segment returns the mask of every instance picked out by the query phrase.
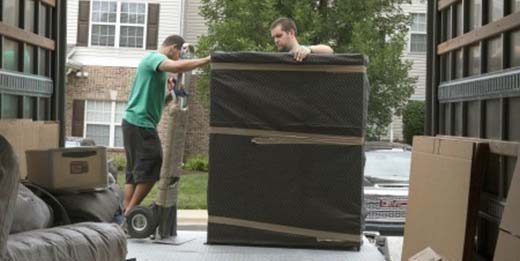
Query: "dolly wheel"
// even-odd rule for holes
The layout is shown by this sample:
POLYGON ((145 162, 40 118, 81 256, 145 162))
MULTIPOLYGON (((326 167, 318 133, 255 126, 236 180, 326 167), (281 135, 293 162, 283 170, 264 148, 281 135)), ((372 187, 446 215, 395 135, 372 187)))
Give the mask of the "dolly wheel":
POLYGON ((155 230, 157 226, 157 222, 156 218, 152 209, 146 207, 138 206, 132 209, 127 217, 127 224, 128 234, 133 238, 146 238, 153 234, 154 234, 155 230))

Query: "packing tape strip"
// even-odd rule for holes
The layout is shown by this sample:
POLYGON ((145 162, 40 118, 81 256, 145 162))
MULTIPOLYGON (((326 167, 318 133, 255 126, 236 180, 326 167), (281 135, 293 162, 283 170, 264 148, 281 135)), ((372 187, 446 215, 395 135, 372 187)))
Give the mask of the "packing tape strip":
POLYGON ((296 64, 275 64, 271 63, 259 64, 233 63, 211 63, 211 70, 233 70, 256 71, 287 71, 310 72, 322 72, 345 73, 366 73, 368 67, 361 65, 318 65, 296 64))
POLYGON ((293 132, 289 132, 266 130, 234 128, 221 127, 210 127, 210 134, 217 134, 234 135, 243 136, 253 136, 252 142, 256 144, 315 144, 338 145, 362 145, 365 140, 361 137, 330 135, 317 134, 293 132))
POLYGON ((302 236, 312 237, 317 239, 317 241, 325 241, 348 242, 362 242, 362 235, 358 235, 325 231, 319 230, 309 229, 290 226, 246 220, 242 219, 230 218, 226 217, 214 216, 210 215, 208 218, 208 222, 210 223, 243 227, 269 231, 302 236))

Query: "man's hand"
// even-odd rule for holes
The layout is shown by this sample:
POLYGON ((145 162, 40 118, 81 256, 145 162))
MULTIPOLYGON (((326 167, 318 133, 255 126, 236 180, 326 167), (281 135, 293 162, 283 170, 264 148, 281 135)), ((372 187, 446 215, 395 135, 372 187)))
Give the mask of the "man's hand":
POLYGON ((167 81, 167 88, 170 93, 175 88, 177 81, 175 77, 174 76, 170 76, 167 81))
POLYGON ((303 61, 311 52, 311 49, 308 47, 299 46, 297 50, 294 53, 294 59, 299 62, 303 61))

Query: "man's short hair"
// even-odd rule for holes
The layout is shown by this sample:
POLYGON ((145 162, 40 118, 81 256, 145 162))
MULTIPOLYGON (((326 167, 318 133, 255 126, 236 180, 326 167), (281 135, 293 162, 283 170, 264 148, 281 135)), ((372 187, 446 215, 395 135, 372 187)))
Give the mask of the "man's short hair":
POLYGON ((295 35, 297 34, 297 30, 296 23, 290 18, 283 17, 275 20, 271 25, 271 30, 275 28, 276 26, 281 25, 281 27, 282 31, 289 32, 292 30, 294 31, 295 35))
POLYGON ((162 46, 169 46, 174 45, 179 49, 181 49, 185 41, 181 36, 177 35, 170 35, 163 41, 162 46))

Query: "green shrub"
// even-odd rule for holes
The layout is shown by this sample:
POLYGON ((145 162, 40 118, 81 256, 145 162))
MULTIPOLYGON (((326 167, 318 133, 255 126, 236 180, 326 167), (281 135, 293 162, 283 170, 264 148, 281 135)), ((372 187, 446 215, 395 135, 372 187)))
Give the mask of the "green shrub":
POLYGON ((126 166, 126 157, 122 154, 113 154, 112 157, 113 162, 115 165, 118 171, 122 171, 125 170, 126 166))
POLYGON ((403 132, 404 142, 411 145, 413 140, 413 136, 420 135, 424 135, 425 110, 425 101, 409 101, 409 102, 403 111, 403 132))
POLYGON ((184 168, 189 170, 196 171, 202 171, 207 172, 209 168, 207 167, 209 166, 208 161, 208 157, 204 155, 196 155, 192 157, 185 163, 184 168))

